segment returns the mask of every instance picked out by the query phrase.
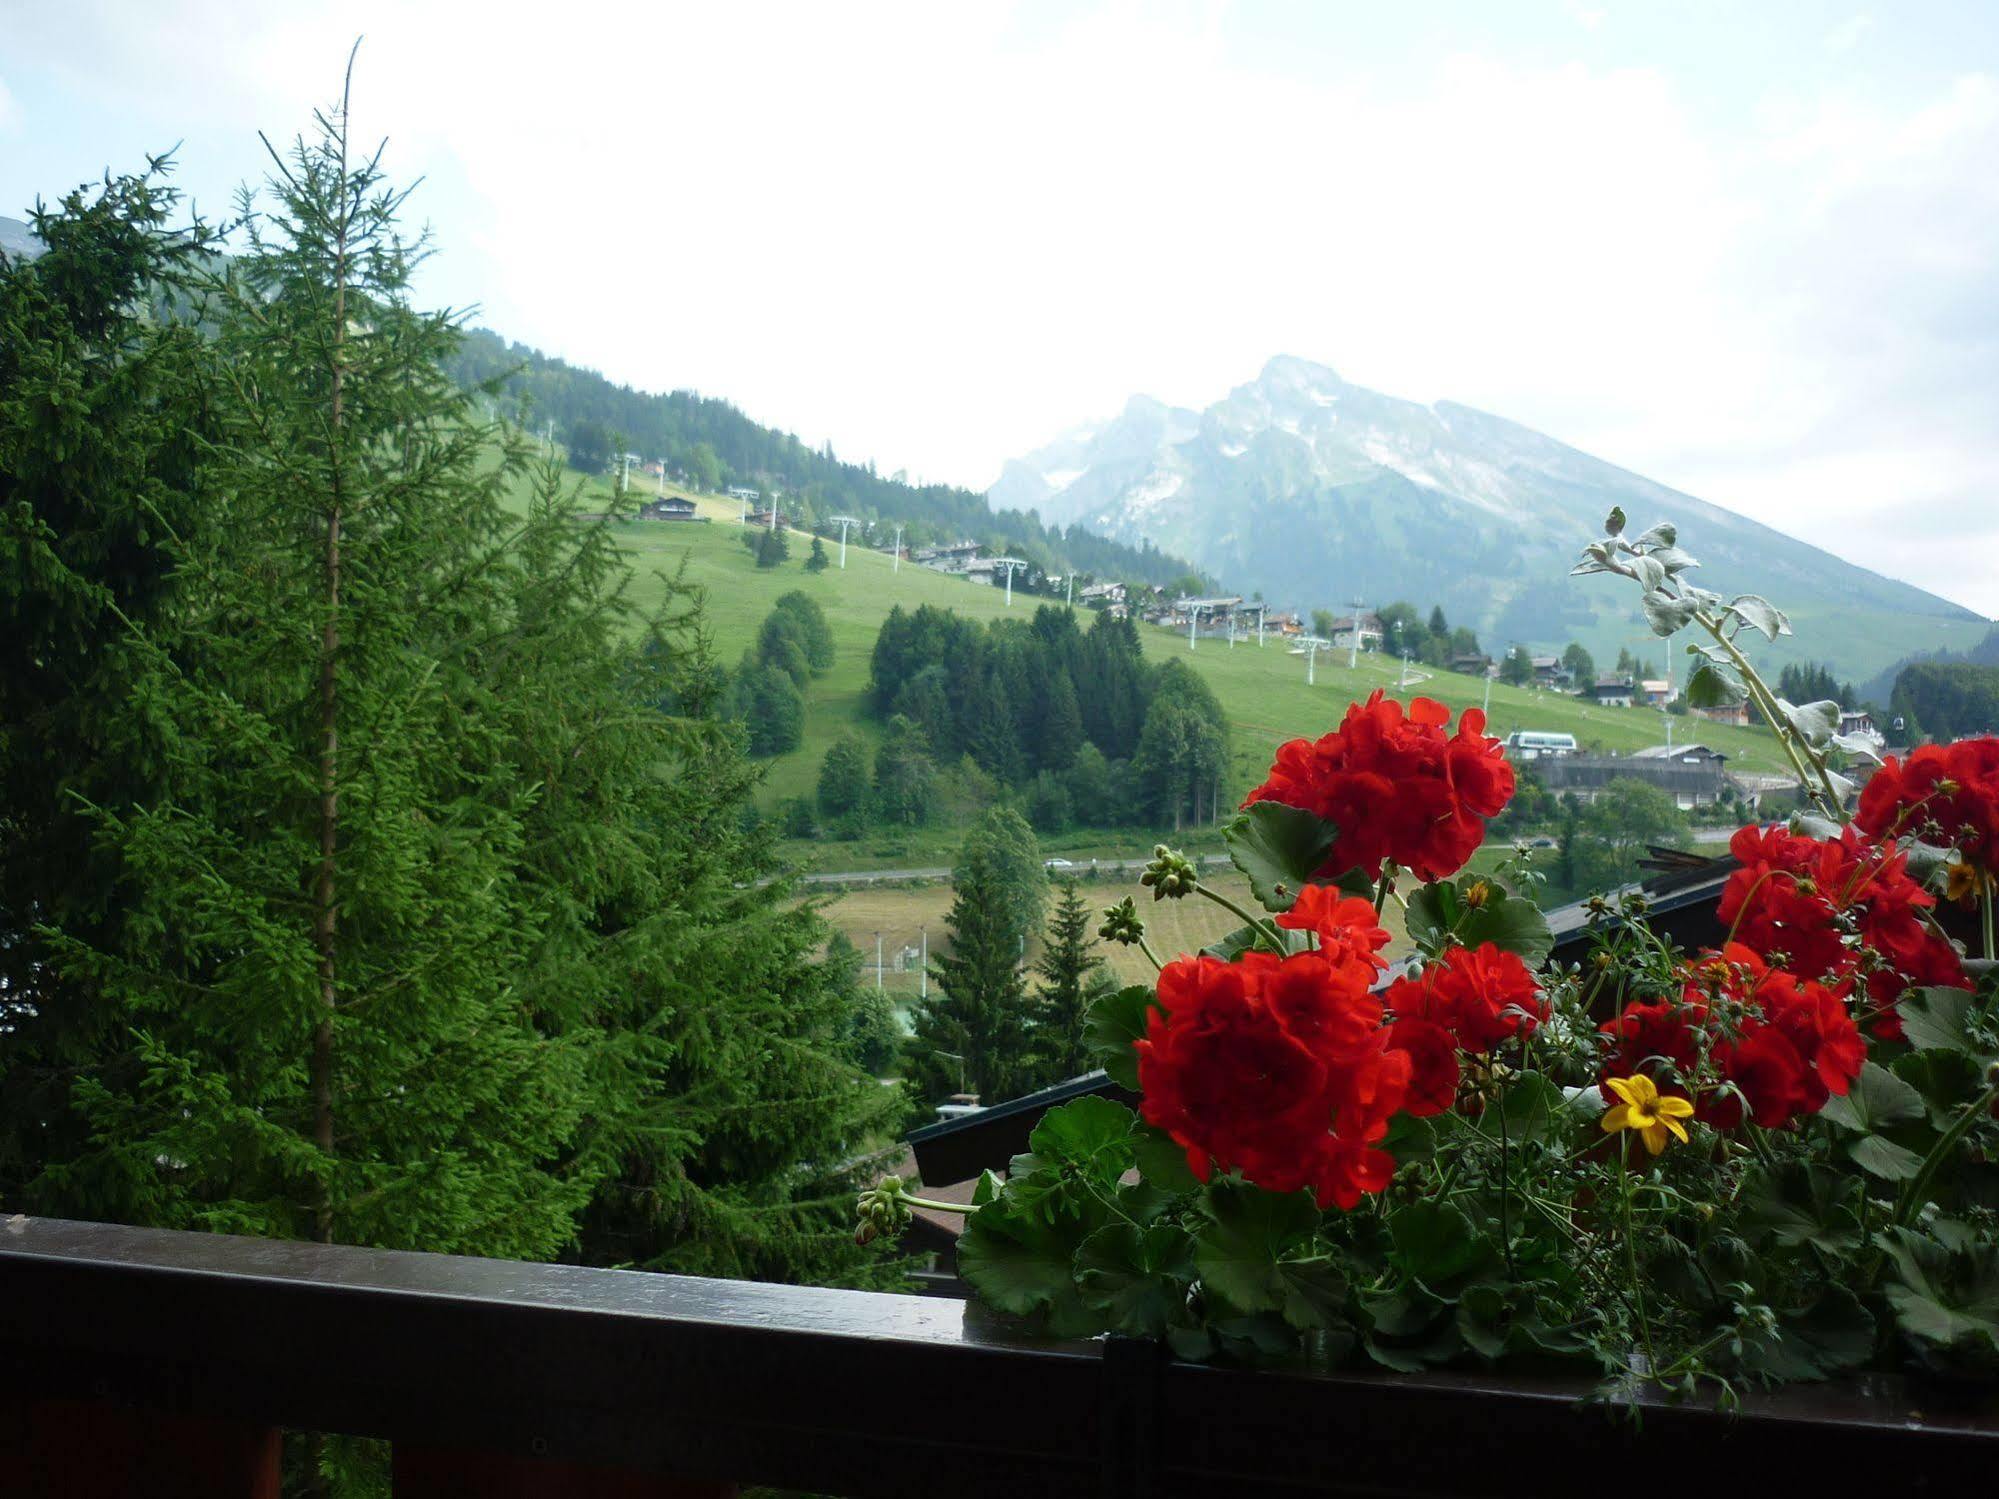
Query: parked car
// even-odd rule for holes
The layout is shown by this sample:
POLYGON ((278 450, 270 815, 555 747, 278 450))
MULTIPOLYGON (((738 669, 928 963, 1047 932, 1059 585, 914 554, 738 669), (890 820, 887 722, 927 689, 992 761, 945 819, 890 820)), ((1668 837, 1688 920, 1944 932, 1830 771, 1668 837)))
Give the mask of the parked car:
POLYGON ((1050 858, 1045 861, 1044 867, 1051 871, 1072 869, 1077 867, 1073 861, 1060 858, 1050 858))

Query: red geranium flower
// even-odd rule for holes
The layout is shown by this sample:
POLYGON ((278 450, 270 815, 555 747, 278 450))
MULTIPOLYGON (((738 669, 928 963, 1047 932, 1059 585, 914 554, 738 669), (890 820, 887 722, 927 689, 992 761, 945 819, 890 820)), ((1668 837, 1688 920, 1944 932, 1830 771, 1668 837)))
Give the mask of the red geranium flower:
POLYGON ((1351 965, 1336 964, 1317 952, 1284 957, 1252 952, 1233 963, 1208 957, 1180 958, 1162 971, 1146 1037, 1136 1043, 1144 1117, 1183 1145, 1195 1175, 1206 1181, 1217 1163, 1273 1191, 1312 1190, 1320 1205, 1354 1206, 1362 1193, 1381 1190, 1394 1172, 1394 1158, 1375 1148, 1407 1092, 1413 1065, 1407 1052, 1389 1050, 1381 1002, 1350 977, 1351 965))
POLYGON ((1880 1012, 1874 1029, 1891 1040, 1901 1035, 1893 1003, 1910 985, 1970 986, 1955 950, 1920 915, 1936 902, 1907 872, 1907 855, 1890 841, 1875 841, 1848 827, 1836 838, 1819 840, 1777 829, 1742 828, 1731 841, 1731 850, 1742 865, 1726 884, 1717 913, 1739 944, 1764 957, 1782 953, 1787 970, 1802 977, 1841 984, 1856 980, 1863 968, 1861 948, 1872 949, 1883 961, 1869 970, 1865 989, 1880 1012))
POLYGON ((1404 1107, 1413 1116, 1429 1116, 1444 1112, 1454 1104, 1461 1075, 1455 1038, 1443 1025, 1415 1016, 1397 1019, 1389 1029, 1388 1047, 1408 1055, 1412 1070, 1404 1107))
POLYGON ((1548 1014, 1548 1006, 1524 961, 1488 942, 1475 949, 1451 947, 1436 961, 1426 966, 1419 979, 1397 979, 1383 998, 1398 1020, 1409 1017, 1427 1020, 1448 1030, 1465 1051, 1487 1051, 1515 1034, 1530 1034, 1548 1014))
POLYGON ((1377 689, 1364 704, 1352 704, 1338 729, 1316 741, 1293 740, 1280 747, 1266 782, 1251 792, 1244 805, 1267 799, 1306 810, 1334 824, 1339 832, 1332 853, 1317 874, 1328 881, 1356 869, 1375 879, 1384 860, 1394 860, 1427 881, 1448 877, 1462 867, 1484 838, 1484 819, 1498 815, 1514 791, 1514 776, 1497 740, 1484 735, 1485 717, 1479 710, 1465 709, 1456 734, 1448 734, 1449 709, 1420 696, 1406 710, 1377 689))
POLYGON ((1876 771, 1862 791, 1855 823, 1863 830, 1881 837, 1914 836, 1960 848, 1967 860, 1991 872, 1999 872, 1999 737, 1988 736, 1917 748, 1905 761, 1892 756, 1876 771))
POLYGON ((1604 1039, 1604 1058, 1600 1074, 1600 1087, 1607 1104, 1619 1102, 1607 1087, 1608 1078, 1646 1075, 1661 1095, 1687 1097, 1700 1051, 1700 1030, 1707 1015, 1703 1004, 1671 1001, 1633 1002, 1598 1028, 1604 1039))
POLYGON ((1315 932, 1319 943, 1318 953, 1356 982, 1371 986, 1377 974, 1388 966, 1378 953, 1390 940, 1369 900, 1346 895, 1331 885, 1309 885, 1301 892, 1291 909, 1275 917, 1278 927, 1315 932))
POLYGON ((1779 1127, 1795 1116, 1817 1112, 1831 1095, 1844 1095, 1866 1061, 1866 1044, 1848 1010, 1845 992, 1768 966, 1754 950, 1733 942, 1719 954, 1710 954, 1689 973, 1685 1003, 1709 1013, 1725 1001, 1743 1015, 1735 1036, 1716 1039, 1712 1058, 1719 1078, 1735 1085, 1735 1092, 1716 1092, 1703 1102, 1702 1117, 1720 1128, 1740 1122, 1745 1102, 1756 1123, 1767 1128, 1779 1127))

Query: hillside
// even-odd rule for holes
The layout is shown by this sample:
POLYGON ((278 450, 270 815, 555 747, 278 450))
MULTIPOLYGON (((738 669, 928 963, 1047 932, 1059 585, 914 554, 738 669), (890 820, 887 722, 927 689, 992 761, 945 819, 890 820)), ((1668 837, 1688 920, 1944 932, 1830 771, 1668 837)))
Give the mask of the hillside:
MULTIPOLYGON (((864 697, 873 642, 891 607, 930 604, 986 621, 1008 614, 1003 590, 907 564, 895 571, 888 556, 852 546, 844 572, 836 566, 815 577, 800 566, 805 548, 795 544, 790 564, 760 571, 740 541, 735 502, 693 494, 707 524, 635 522, 622 528, 622 538, 648 574, 679 572, 706 592, 718 657, 732 665, 781 592, 799 588, 821 603, 835 634, 837 662, 809 688, 805 740, 799 749, 767 761, 766 802, 811 794, 825 749, 843 732, 874 742, 880 730, 865 708, 864 697)), ((1231 724, 1236 794, 1255 784, 1283 739, 1326 732, 1350 702, 1379 686, 1403 696, 1424 693, 1457 708, 1478 705, 1487 688, 1482 678, 1412 670, 1410 685, 1398 688, 1401 663, 1363 656, 1355 671, 1321 653, 1313 686, 1305 684, 1306 663, 1273 638, 1263 647, 1203 639, 1192 652, 1178 633, 1141 627, 1147 660, 1185 659, 1211 684, 1231 724)), ((1565 731, 1611 750, 1631 750, 1662 741, 1665 723, 1656 711, 1597 708, 1558 694, 1491 685, 1491 714, 1495 733, 1527 729, 1565 731)), ((957 832, 939 826, 911 836, 897 835, 884 854, 871 845, 820 845, 811 855, 826 869, 949 863, 957 832)), ((1673 724, 1676 739, 1698 738, 1734 756, 1739 768, 1777 771, 1779 762, 1763 734, 1680 719, 1673 724)), ((1133 851, 1125 842, 1079 831, 1049 848, 1133 851)), ((1024 618, 1043 600, 1017 592, 1011 610, 1024 618)))
POLYGON ((843 514, 903 527, 906 545, 974 539, 1023 557, 1044 571, 1065 574, 1072 569, 1122 581, 1167 584, 1195 571, 1188 562, 1142 541, 1128 544, 1084 528, 1047 527, 1034 515, 992 507, 980 493, 944 485, 916 485, 837 458, 830 447, 814 450, 794 435, 756 423, 731 403, 685 390, 657 394, 626 387, 525 345, 508 343, 487 329, 469 330, 449 369, 466 388, 499 378, 508 410, 534 428, 550 421, 557 436, 577 452, 585 429, 607 454, 617 439, 649 458, 661 457, 686 473, 713 464, 712 483, 753 485, 783 492, 785 511, 811 519, 843 514))
POLYGON ((1375 393, 1303 359, 1276 358, 1252 381, 1198 413, 1135 396, 1118 417, 1068 434, 1008 466, 988 493, 996 505, 1037 510, 1044 519, 1190 555, 1236 590, 1259 589, 1276 604, 1309 607, 1396 599, 1442 603, 1453 622, 1471 624, 1491 649, 1519 643, 1550 650, 1577 639, 1605 660, 1626 645, 1654 652, 1633 595, 1603 579, 1569 581, 1566 568, 1616 504, 1639 526, 1671 520, 1705 568, 1701 582, 1718 590, 1762 592, 1790 612, 1798 638, 1780 644, 1774 660, 1831 660, 1842 677, 1864 678, 1913 651, 1971 645, 1990 625, 1973 612, 1615 466, 1501 418, 1448 402, 1428 406, 1375 393))

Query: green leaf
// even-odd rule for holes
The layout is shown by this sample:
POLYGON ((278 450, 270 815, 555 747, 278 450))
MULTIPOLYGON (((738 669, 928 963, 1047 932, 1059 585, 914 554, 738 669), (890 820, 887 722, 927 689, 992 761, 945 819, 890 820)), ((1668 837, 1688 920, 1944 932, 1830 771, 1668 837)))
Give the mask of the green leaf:
POLYGON ((1271 801, 1258 801, 1239 811, 1223 829, 1223 837, 1232 861, 1247 878, 1255 897, 1269 912, 1289 911, 1301 891, 1330 855, 1339 832, 1335 826, 1310 812, 1271 801))
POLYGON ((1276 1267, 1281 1313, 1288 1324, 1302 1330, 1323 1330, 1346 1325, 1345 1309, 1349 1285, 1336 1260, 1328 1255, 1292 1256, 1280 1259, 1276 1267))
POLYGON ((1613 537, 1620 535, 1626 526, 1626 515, 1620 506, 1614 506, 1607 516, 1604 527, 1605 535, 1613 537))
POLYGON ((1640 548, 1655 546, 1671 547, 1677 544, 1677 530, 1675 525, 1669 522, 1663 522, 1654 525, 1637 537, 1633 545, 1640 548))
POLYGON ((1725 612, 1734 614, 1746 624, 1762 632, 1767 639, 1774 641, 1778 636, 1792 633, 1787 616, 1767 600, 1758 595, 1745 594, 1735 597, 1725 608, 1725 612))
POLYGON ((1646 591, 1641 598, 1642 607, 1653 633, 1662 638, 1671 636, 1692 621, 1697 609, 1691 600, 1667 594, 1661 589, 1654 587, 1646 591))
POLYGON ((1075 1261, 1076 1280, 1085 1303, 1106 1313, 1113 1330, 1140 1337, 1160 1337, 1185 1304, 1187 1288, 1194 1276, 1193 1242, 1181 1227, 1157 1224, 1142 1230, 1130 1224, 1113 1223, 1091 1235, 1079 1246, 1075 1261))
POLYGON ((1800 706, 1791 704, 1779 697, 1777 704, 1786 721, 1805 743, 1815 750, 1822 750, 1829 745, 1838 730, 1842 714, 1841 706, 1837 701, 1823 700, 1800 706))
POLYGON ((1195 1256, 1202 1281, 1235 1308, 1248 1312, 1280 1309, 1286 1292, 1277 1275, 1278 1261, 1290 1250, 1313 1235, 1321 1215, 1307 1194, 1277 1194, 1226 1177, 1211 1183, 1204 1204, 1209 1220, 1195 1235, 1195 1256))
POLYGON ((1553 937, 1545 916, 1532 901, 1507 891, 1497 880, 1467 874, 1454 883, 1436 882, 1422 886, 1409 896, 1405 924, 1410 937, 1425 954, 1436 957, 1450 942, 1474 948, 1487 942, 1520 956, 1530 967, 1539 965, 1553 948, 1553 937), (1485 887, 1481 904, 1473 907, 1465 897, 1475 884, 1485 887))
POLYGON ((1789 1381, 1818 1380, 1865 1365, 1874 1355, 1877 1331, 1874 1318, 1850 1289, 1836 1283, 1827 1286, 1810 1307, 1781 1313, 1774 1329, 1746 1335, 1742 1355, 1745 1367, 1766 1378, 1789 1381))
POLYGON ((1425 1197, 1402 1207, 1390 1217, 1389 1226, 1396 1262, 1409 1275, 1439 1297, 1446 1297, 1463 1282, 1492 1268, 1498 1261, 1495 1249, 1458 1208, 1425 1197))
POLYGON ((1856 1208, 1863 1187, 1859 1178, 1821 1166, 1790 1162, 1773 1170, 1766 1168, 1752 1172, 1745 1182, 1742 1197, 1744 1231, 1757 1239, 1767 1238, 1783 1249, 1815 1244, 1835 1252, 1858 1247, 1863 1240, 1856 1208))
POLYGON ((1102 1096, 1085 1096, 1047 1112, 1029 1135, 1030 1150, 1041 1162, 1066 1164, 1105 1184, 1113 1184, 1133 1164, 1132 1135, 1137 1121, 1132 1109, 1102 1096))
POLYGON ((1144 1037, 1155 994, 1150 986, 1134 985, 1101 996, 1088 1006, 1084 1021, 1084 1039, 1095 1059, 1115 1083, 1134 1091, 1138 1088, 1137 1059, 1131 1044, 1144 1037))
POLYGON ((1978 1050, 1970 1033, 1970 1017, 1975 997, 1970 991, 1951 987, 1928 987, 1906 991, 1896 1005, 1908 1044, 1918 1051, 1942 1049, 1973 1054, 1978 1050))
MULTIPOLYGON (((1232 962, 1250 949, 1259 945, 1259 938, 1255 930, 1246 925, 1233 929, 1202 949, 1203 954, 1232 962)), ((1306 951, 1311 938, 1309 933, 1279 928, 1278 935, 1289 953, 1306 951)))
POLYGON ((1881 1237, 1890 1254, 1893 1278, 1884 1289, 1901 1331, 1929 1353, 1949 1355, 1948 1363, 1967 1362, 1977 1370, 1999 1367, 1999 1247, 1988 1244, 1957 1252, 1914 1230, 1897 1227, 1881 1237))
POLYGON ((1476 1115, 1464 1117, 1464 1124, 1497 1143, 1502 1119, 1509 1147, 1573 1135, 1579 1125, 1592 1122, 1593 1117, 1586 1107, 1572 1104, 1566 1092, 1537 1071, 1522 1071, 1507 1083, 1500 1108, 1489 1107, 1476 1115))
POLYGON ((1022 1316, 1051 1305, 1057 1297, 1073 1290, 1072 1245, 1063 1227, 1016 1209, 1004 1199, 971 1215, 957 1245, 958 1274, 989 1304, 1003 1312, 1022 1316))
POLYGON ((982 1171, 975 1185, 971 1201, 975 1207, 981 1207, 999 1197, 1004 1189, 1005 1183, 1003 1178, 989 1168, 982 1171))
POLYGON ((1927 1112, 1923 1099, 1916 1089, 1877 1063, 1868 1060, 1847 1095, 1830 1097, 1823 1111, 1825 1117, 1844 1128, 1871 1134, 1889 1124, 1924 1118, 1927 1112))
POLYGON ((1694 667, 1683 690, 1685 699, 1691 708, 1707 708, 1729 706, 1743 701, 1747 696, 1747 687, 1731 668, 1704 659, 1694 667))
POLYGON ((1928 1105, 1930 1124, 1939 1131, 1947 1129, 1961 1110, 1983 1091, 1983 1068, 1981 1060, 1961 1051, 1936 1048, 1910 1052, 1896 1059, 1890 1066, 1895 1075, 1915 1087, 1928 1105))
POLYGON ((1149 1125, 1141 1125, 1133 1138, 1135 1161, 1141 1176, 1145 1181, 1165 1191, 1178 1193, 1195 1190, 1200 1184, 1188 1164, 1185 1150, 1164 1131, 1149 1125))
POLYGON ((1856 1163, 1871 1174, 1889 1181, 1904 1181, 1913 1179, 1921 1171, 1922 1157, 1910 1150, 1878 1135, 1867 1135, 1853 1141, 1847 1147, 1848 1154, 1856 1163))

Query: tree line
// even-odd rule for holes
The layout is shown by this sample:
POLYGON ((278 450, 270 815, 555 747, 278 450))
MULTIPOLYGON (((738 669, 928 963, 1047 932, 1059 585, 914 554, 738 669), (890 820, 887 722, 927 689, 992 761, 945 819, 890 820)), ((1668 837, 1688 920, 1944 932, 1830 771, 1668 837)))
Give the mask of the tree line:
POLYGON ((972 539, 1026 559, 1047 573, 1082 572, 1123 581, 1162 584, 1192 572, 1187 563, 1146 543, 1131 547, 1080 528, 1044 525, 1035 511, 994 510, 981 493, 943 484, 914 485, 837 457, 829 444, 815 450, 793 434, 760 425, 726 401, 683 390, 664 394, 642 392, 485 330, 469 330, 449 357, 448 370, 468 390, 488 391, 530 428, 551 422, 578 467, 598 472, 625 446, 664 459, 702 490, 738 483, 786 493, 785 509, 804 525, 841 513, 903 525, 906 546, 972 539))
POLYGON ((962 758, 1020 797, 1034 826, 1048 832, 1073 825, 1170 824, 1176 828, 1218 817, 1227 801, 1229 730, 1219 702, 1205 681, 1182 662, 1146 663, 1135 623, 1103 612, 1091 615, 1086 629, 1073 609, 1043 604, 1030 620, 974 621, 928 605, 909 611, 894 607, 879 632, 871 655, 868 701, 872 714, 903 736, 919 735, 931 754, 949 764, 962 758))

